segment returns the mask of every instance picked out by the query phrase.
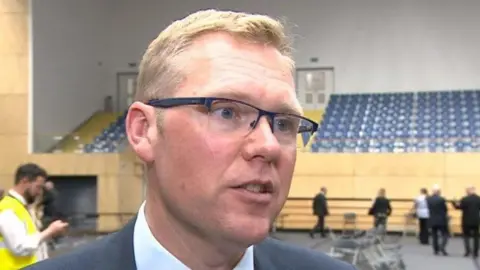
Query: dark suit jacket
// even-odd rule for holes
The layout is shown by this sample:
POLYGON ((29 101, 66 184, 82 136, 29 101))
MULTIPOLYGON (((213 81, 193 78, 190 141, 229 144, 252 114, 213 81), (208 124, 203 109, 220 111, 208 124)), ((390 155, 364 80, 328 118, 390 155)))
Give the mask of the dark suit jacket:
POLYGON ((375 216, 381 215, 385 215, 389 216, 391 214, 392 210, 390 202, 387 198, 383 197, 377 197, 374 202, 372 206, 369 211, 369 214, 375 216))
MULTIPOLYGON (((23 269, 30 270, 128 270, 136 270, 133 248, 133 243, 134 219, 121 230, 76 250, 71 253, 40 262, 23 269)), ((255 270, 302 270, 306 269, 311 270, 351 270, 355 269, 353 266, 338 260, 331 258, 324 254, 311 250, 290 245, 284 242, 268 238, 254 247, 254 256, 255 270)))
POLYGON ((433 195, 427 198, 427 202, 429 210, 430 217, 429 220, 429 225, 432 226, 448 226, 448 210, 446 200, 442 197, 438 195, 433 195))
POLYGON ((325 216, 329 214, 327 202, 327 200, 324 194, 322 193, 320 193, 316 195, 313 200, 313 207, 312 205, 313 210, 313 214, 317 216, 325 216))
POLYGON ((477 194, 474 194, 463 197, 459 203, 457 204, 454 203, 455 208, 460 209, 462 212, 462 225, 465 226, 478 226, 480 223, 480 198, 477 194))

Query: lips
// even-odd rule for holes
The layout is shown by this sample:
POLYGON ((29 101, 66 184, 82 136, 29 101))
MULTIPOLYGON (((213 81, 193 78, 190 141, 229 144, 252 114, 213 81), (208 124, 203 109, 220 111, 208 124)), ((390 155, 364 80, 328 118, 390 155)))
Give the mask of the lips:
POLYGON ((273 183, 269 181, 253 181, 237 186, 236 188, 240 189, 244 189, 250 192, 259 194, 263 194, 268 193, 268 194, 273 193, 273 183))
MULTIPOLYGON (((233 193, 237 199, 248 205, 254 205, 258 206, 263 205, 265 206, 270 204, 274 197, 274 184, 270 181, 252 181, 236 186, 232 189, 233 193)), ((262 208, 256 208, 259 209, 264 209, 262 208)))

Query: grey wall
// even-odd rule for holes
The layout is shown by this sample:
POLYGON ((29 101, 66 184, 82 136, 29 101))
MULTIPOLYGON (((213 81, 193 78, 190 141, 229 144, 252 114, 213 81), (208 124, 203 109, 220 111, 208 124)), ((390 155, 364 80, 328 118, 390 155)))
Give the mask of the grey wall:
POLYGON ((155 37, 170 21, 202 8, 224 8, 266 13, 281 18, 286 17, 296 35, 295 58, 298 67, 323 66, 334 66, 336 71, 336 92, 378 92, 432 90, 443 90, 465 88, 480 88, 480 50, 480 17, 477 13, 480 9, 480 1, 470 0, 408 0, 396 1, 374 0, 301 0, 297 1, 283 0, 246 0, 240 1, 190 0, 184 1, 162 0, 119 0, 114 15, 113 43, 122 45, 111 49, 111 70, 126 68, 126 62, 138 60, 149 41, 155 37), (318 57, 319 62, 315 64, 310 63, 310 57, 318 57))
POLYGON ((107 45, 111 9, 107 5, 107 1, 89 0, 76 1, 72 0, 32 0, 33 44, 33 111, 34 151, 43 151, 54 145, 53 136, 66 134, 71 131, 94 112, 101 108, 106 91, 107 73, 107 66, 105 62, 108 49, 107 45))
POLYGON ((122 71, 135 71, 127 63, 139 61, 148 43, 157 36, 160 31, 172 21, 198 9, 217 8, 259 12, 286 19, 295 35, 295 58, 298 67, 335 66, 336 92, 378 92, 465 89, 480 88, 480 18, 477 13, 480 8, 480 0, 408 0, 396 1, 374 0, 222 0, 186 0, 182 1, 164 0, 35 0, 33 5, 34 59, 34 128, 38 150, 49 144, 42 134, 62 134, 69 131, 101 106, 104 95, 116 95, 116 73, 122 71), (308 60, 316 56, 320 62, 313 64, 308 60))

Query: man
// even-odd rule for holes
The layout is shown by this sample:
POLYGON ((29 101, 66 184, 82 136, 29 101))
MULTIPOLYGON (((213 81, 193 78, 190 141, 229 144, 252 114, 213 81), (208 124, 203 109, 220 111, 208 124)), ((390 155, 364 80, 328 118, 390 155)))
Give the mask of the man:
POLYGON ((33 203, 41 191, 47 175, 44 169, 35 164, 29 163, 18 167, 15 174, 15 185, 0 202, 0 270, 10 270, 19 269, 34 263, 45 258, 43 253, 39 252, 39 246, 50 238, 63 232, 68 225, 60 221, 55 221, 44 231, 38 232, 37 227, 28 210, 28 206, 33 203))
POLYGON ((51 223, 52 220, 58 219, 60 218, 56 204, 57 202, 58 193, 52 181, 47 181, 44 186, 43 195, 42 206, 43 204, 43 222, 45 225, 51 223))
POLYGON ((448 242, 449 233, 448 226, 448 210, 446 200, 440 195, 441 193, 439 186, 435 185, 432 190, 432 196, 428 197, 427 202, 429 210, 429 224, 431 228, 432 237, 434 254, 436 255, 440 252, 445 256, 449 255, 448 254, 445 249, 448 242), (441 240, 440 245, 438 237, 440 233, 441 240))
MULTIPOLYGON (((42 223, 44 227, 48 227, 52 222, 56 220, 60 220, 63 216, 59 213, 57 205, 57 201, 58 193, 52 181, 46 181, 43 190, 43 198, 41 202, 43 206, 43 210, 42 223)), ((54 237, 48 243, 50 248, 53 249, 55 248, 55 243, 58 242, 59 237, 54 237)))
POLYGON ((474 187, 469 187, 465 190, 467 195, 460 200, 460 202, 453 201, 452 203, 455 208, 462 211, 462 228, 465 250, 464 256, 467 257, 471 255, 470 238, 473 238, 473 257, 478 258, 479 242, 479 236, 480 214, 480 197, 476 193, 474 187))
POLYGON ((314 197, 312 206, 314 215, 317 216, 317 222, 316 224, 310 233, 311 238, 314 238, 314 232, 319 231, 322 237, 326 237, 325 230, 324 231, 325 220, 325 216, 329 215, 329 214, 326 195, 327 191, 326 187, 322 187, 319 193, 314 197))
POLYGON ((282 269, 315 269, 332 270, 353 269, 353 266, 308 249, 298 248, 279 241, 267 238, 270 226, 284 204, 290 187, 296 158, 296 139, 299 132, 313 132, 318 127, 313 121, 301 117, 301 108, 295 94, 293 71, 293 62, 289 56, 291 51, 280 23, 266 16, 210 10, 195 13, 170 25, 149 46, 140 65, 136 97, 136 101, 130 106, 126 119, 126 132, 133 151, 145 162, 148 187, 145 203, 141 206, 137 217, 122 230, 74 253, 41 263, 28 269, 38 270, 129 269, 147 270, 154 269, 234 269, 259 270, 282 269))

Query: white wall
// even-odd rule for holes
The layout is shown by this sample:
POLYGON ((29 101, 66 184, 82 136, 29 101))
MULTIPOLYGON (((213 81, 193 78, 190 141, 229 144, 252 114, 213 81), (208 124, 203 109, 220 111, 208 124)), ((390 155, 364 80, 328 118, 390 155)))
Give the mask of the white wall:
POLYGON ((147 45, 171 20, 179 18, 194 10, 205 8, 220 8, 235 9, 264 13, 278 17, 287 17, 296 35, 295 58, 298 67, 327 66, 335 66, 336 92, 377 92, 462 89, 480 88, 480 17, 477 13, 480 9, 480 1, 472 0, 408 0, 396 1, 374 0, 277 0, 273 1, 261 0, 190 0, 186 1, 162 0, 119 0, 114 12, 113 21, 114 26, 111 44, 122 44, 111 48, 111 71, 127 69, 127 62, 138 61, 147 45), (312 64, 308 60, 312 57, 318 57, 319 63, 312 64))
POLYGON ((108 48, 107 43, 108 38, 110 14, 112 10, 108 5, 109 1, 101 0, 32 0, 33 40, 33 111, 34 151, 45 151, 54 144, 53 135, 63 135, 70 132, 102 106, 107 86, 107 68, 106 61, 108 48))

